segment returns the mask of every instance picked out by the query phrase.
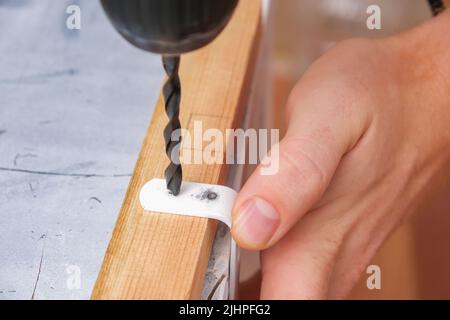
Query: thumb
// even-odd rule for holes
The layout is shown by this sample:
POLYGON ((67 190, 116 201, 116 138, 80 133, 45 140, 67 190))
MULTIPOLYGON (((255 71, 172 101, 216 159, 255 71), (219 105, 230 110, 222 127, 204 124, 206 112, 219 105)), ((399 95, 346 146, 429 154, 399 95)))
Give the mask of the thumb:
POLYGON ((348 115, 344 117, 341 112, 336 112, 336 108, 311 108, 296 108, 291 115, 291 119, 287 134, 282 141, 271 150, 269 158, 265 159, 262 163, 278 163, 278 169, 273 175, 266 175, 267 170, 261 164, 248 180, 239 194, 233 210, 233 223, 232 232, 235 239, 241 247, 253 250, 261 250, 270 247, 283 237, 320 199, 328 186, 342 157, 356 142, 363 133, 358 119, 353 120, 348 115))

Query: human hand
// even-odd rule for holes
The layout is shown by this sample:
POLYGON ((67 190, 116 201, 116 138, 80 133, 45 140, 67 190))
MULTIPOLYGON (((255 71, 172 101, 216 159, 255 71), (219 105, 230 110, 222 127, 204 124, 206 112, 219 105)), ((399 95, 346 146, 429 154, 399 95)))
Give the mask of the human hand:
POLYGON ((450 26, 450 13, 446 13, 404 34, 381 40, 350 40, 336 46, 311 66, 292 92, 287 106, 288 132, 279 145, 279 172, 273 176, 262 176, 259 167, 249 179, 238 196, 233 213, 233 235, 241 246, 251 249, 267 249, 262 252, 262 277, 261 298, 304 299, 343 298, 348 294, 378 249, 391 232, 436 190, 450 186, 450 37, 447 31, 450 26))

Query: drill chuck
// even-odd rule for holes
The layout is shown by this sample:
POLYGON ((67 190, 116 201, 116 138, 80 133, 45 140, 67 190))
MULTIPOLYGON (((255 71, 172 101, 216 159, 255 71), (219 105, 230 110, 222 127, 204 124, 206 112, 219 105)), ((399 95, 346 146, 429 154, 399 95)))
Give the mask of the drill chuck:
POLYGON ((104 9, 117 31, 127 40, 137 47, 150 52, 168 55, 177 55, 198 49, 206 45, 216 38, 224 28, 230 19, 239 0, 101 0, 104 9))

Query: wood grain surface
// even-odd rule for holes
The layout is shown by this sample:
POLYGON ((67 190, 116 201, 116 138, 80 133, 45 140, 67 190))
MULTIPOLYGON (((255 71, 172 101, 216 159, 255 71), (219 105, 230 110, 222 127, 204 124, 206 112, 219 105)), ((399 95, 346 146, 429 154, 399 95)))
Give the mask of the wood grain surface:
MULTIPOLYGON (((161 178, 168 163, 164 150, 163 129, 167 122, 162 99, 160 97, 151 121, 107 252, 92 295, 92 299, 194 299, 199 298, 204 279, 204 275, 216 229, 216 222, 206 219, 166 215, 154 212, 143 212, 138 199, 139 191, 145 183, 155 177, 161 178)), ((182 128, 191 128, 193 119, 201 119, 204 129, 212 127, 222 130, 235 127, 241 119, 249 92, 248 87, 251 78, 260 22, 260 2, 253 0, 241 0, 233 17, 226 29, 212 44, 205 48, 183 56, 180 71, 182 85, 181 120, 182 128)), ((184 165, 184 180, 217 184, 223 183, 226 176, 226 165, 184 165)))

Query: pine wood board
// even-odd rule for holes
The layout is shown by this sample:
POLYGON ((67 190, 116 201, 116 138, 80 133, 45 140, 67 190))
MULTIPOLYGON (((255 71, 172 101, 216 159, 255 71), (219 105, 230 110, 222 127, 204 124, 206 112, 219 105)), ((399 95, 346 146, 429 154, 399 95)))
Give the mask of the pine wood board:
MULTIPOLYGON (((164 150, 163 130, 167 122, 163 101, 160 97, 153 115, 118 219, 95 286, 92 295, 92 299, 198 299, 203 285, 204 277, 217 225, 216 221, 200 218, 175 216, 152 212, 143 212, 138 199, 139 191, 145 183, 155 177, 161 178, 168 163, 164 150)), ((222 34, 210 45, 200 50, 183 56, 180 69, 180 76, 182 84, 181 123, 184 128, 191 128, 190 119, 201 118, 204 128, 215 127, 223 131, 229 128, 234 128, 240 123, 248 96, 260 29, 260 1, 252 0, 241 0, 231 21, 222 34)), ((184 180, 216 184, 224 183, 227 171, 226 165, 184 165, 184 180)))

